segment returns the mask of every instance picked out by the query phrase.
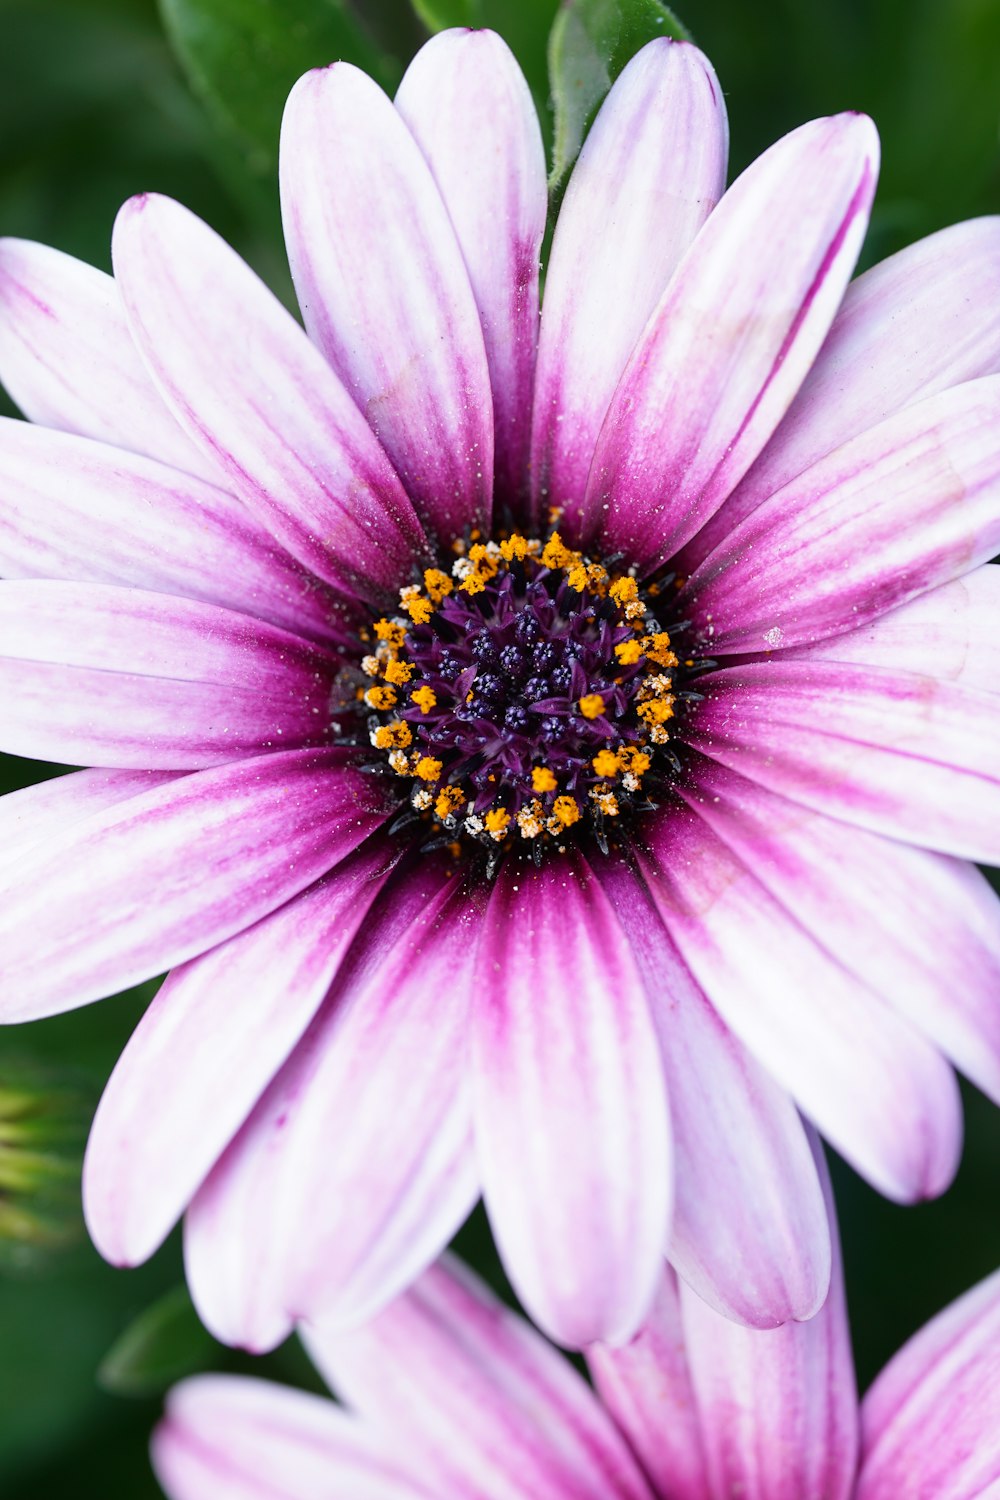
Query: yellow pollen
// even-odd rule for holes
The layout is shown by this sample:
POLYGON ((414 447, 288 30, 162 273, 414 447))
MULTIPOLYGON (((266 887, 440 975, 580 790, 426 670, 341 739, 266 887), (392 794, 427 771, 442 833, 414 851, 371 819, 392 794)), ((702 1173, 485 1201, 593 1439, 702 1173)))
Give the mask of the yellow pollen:
POLYGON ((618 758, 622 768, 632 773, 637 777, 642 775, 648 770, 651 763, 651 757, 646 753, 633 746, 623 746, 618 753, 618 758))
POLYGON ((500 543, 501 556, 508 562, 515 560, 521 561, 526 557, 528 550, 528 542, 522 535, 515 533, 500 543))
POLYGON ((670 638, 668 632, 658 632, 648 639, 649 643, 646 649, 646 653, 650 660, 660 666, 670 668, 678 665, 678 659, 676 655, 670 648, 670 638))
POLYGON ((393 707, 396 702, 396 693, 394 687, 387 686, 375 686, 367 690, 364 694, 364 701, 371 708, 377 710, 385 710, 393 707))
POLYGON ((582 593, 588 586, 589 579, 587 566, 581 563, 571 569, 567 576, 567 580, 571 587, 578 592, 582 593))
POLYGON ((537 794, 556 790, 557 784, 557 778, 549 768, 544 766, 535 766, 532 771, 532 783, 533 789, 537 794))
POLYGON ((548 541, 541 554, 541 562, 548 568, 553 569, 569 567, 575 560, 575 554, 565 547, 558 532, 554 531, 548 541))
POLYGON ((611 817, 617 816, 619 812, 619 806, 617 798, 611 790, 605 787, 592 788, 591 796, 597 808, 603 815, 611 817))
POLYGON ((586 719, 595 719, 603 715, 605 711, 605 706, 603 698, 600 694, 594 693, 585 695, 579 699, 578 706, 581 713, 586 719))
POLYGON ((459 588, 463 591, 471 595, 479 593, 485 589, 487 580, 478 572, 474 571, 469 573, 460 583, 459 588))
POLYGON ((458 786, 445 786, 439 793, 434 805, 436 816, 442 820, 456 812, 465 799, 465 794, 458 786))
POLYGON ((623 666, 633 665, 640 659, 643 653, 643 644, 636 640, 627 640, 614 647, 616 657, 623 666))
POLYGON ((445 596, 449 595, 452 591, 453 587, 452 581, 447 574, 437 569, 431 568, 424 571, 424 583, 427 593, 434 604, 440 604, 445 596))
POLYGON ((389 725, 380 726, 375 729, 373 739, 375 747, 381 749, 402 749, 408 747, 412 741, 412 733, 408 725, 402 721, 397 721, 389 725))
POLYGON ((649 725, 660 725, 673 716, 672 697, 649 700, 640 704, 637 710, 638 715, 649 725))
POLYGON ((402 606, 416 624, 424 624, 430 619, 434 611, 434 607, 430 599, 414 594, 402 600, 402 606))
POLYGON ((485 828, 495 839, 502 837, 510 823, 510 816, 505 807, 501 806, 489 810, 485 815, 485 828))
POLYGON ((417 763, 414 773, 419 779, 428 782, 434 782, 440 777, 442 769, 442 761, 428 756, 422 756, 417 763))
POLYGON ((609 591, 611 598, 620 606, 624 607, 638 599, 638 586, 635 578, 628 576, 618 577, 611 585, 609 591))
POLYGON ((405 626, 396 622, 383 618, 376 622, 374 629, 377 640, 385 642, 395 649, 399 649, 403 646, 405 638, 405 626))
POLYGON ((417 706, 423 714, 427 714, 437 703, 436 693, 427 685, 416 688, 411 694, 411 702, 417 706))
POLYGON ((388 682, 397 685, 401 685, 408 682, 414 670, 411 664, 396 659, 391 659, 385 665, 385 677, 388 682))
POLYGON ((560 827, 569 827, 576 823, 581 818, 581 811, 574 797, 564 795, 557 798, 553 805, 552 812, 560 827))
POLYGON ((609 749, 603 749, 592 759, 592 766, 598 775, 609 778, 615 776, 621 767, 618 755, 609 749))

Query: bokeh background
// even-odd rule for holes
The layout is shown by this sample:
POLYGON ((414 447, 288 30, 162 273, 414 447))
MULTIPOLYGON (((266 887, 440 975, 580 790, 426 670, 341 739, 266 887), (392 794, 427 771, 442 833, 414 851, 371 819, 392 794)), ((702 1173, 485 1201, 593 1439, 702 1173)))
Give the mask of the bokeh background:
MULTIPOLYGON (((457 18, 500 29, 518 54, 550 128, 545 42, 557 0, 412 0, 221 0, 60 0, 0 0, 0 233, 43 240, 109 269, 109 234, 117 207, 131 193, 150 188, 182 199, 234 242, 281 295, 288 295, 273 172, 281 98, 297 72, 342 54, 369 66, 390 89, 433 22, 457 18), (198 29, 200 6, 227 21, 231 38, 214 52, 198 29)), ((53 1243, 0 1247, 0 1492, 9 1500, 55 1495, 146 1500, 159 1494, 146 1462, 146 1442, 167 1383, 193 1368, 247 1368, 305 1385, 316 1382, 294 1342, 259 1362, 223 1349, 200 1330, 183 1290, 178 1235, 142 1269, 121 1273, 104 1266, 82 1235, 73 1151, 111 1066, 154 988, 148 985, 96 1007, 0 1034, 0 1146, 5 1085, 27 1078, 57 1096, 55 1128, 70 1163, 43 1205, 53 1243)), ((810 116, 853 107, 873 114, 883 137, 883 172, 863 265, 951 221, 1000 210, 1000 0, 687 0, 678 13, 715 63, 729 101, 734 171, 776 137, 810 116)), ((942 1201, 908 1210, 887 1205, 840 1164, 834 1163, 860 1383, 865 1386, 890 1353, 935 1310, 1000 1263, 1000 1113, 970 1089, 966 1091, 967 1145, 958 1182, 942 1201)), ((497 1285, 503 1285, 484 1223, 477 1215, 461 1236, 460 1247, 497 1285)), ((0 757, 0 789, 9 791, 57 769, 0 757)))

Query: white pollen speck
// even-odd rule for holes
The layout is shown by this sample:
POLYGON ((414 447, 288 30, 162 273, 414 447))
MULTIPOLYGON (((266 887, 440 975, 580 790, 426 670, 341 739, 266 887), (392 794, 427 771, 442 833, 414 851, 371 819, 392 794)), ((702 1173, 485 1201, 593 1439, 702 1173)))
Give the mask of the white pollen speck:
POLYGON ((774 647, 779 646, 783 638, 783 631, 780 626, 775 626, 764 633, 763 639, 769 646, 774 647))

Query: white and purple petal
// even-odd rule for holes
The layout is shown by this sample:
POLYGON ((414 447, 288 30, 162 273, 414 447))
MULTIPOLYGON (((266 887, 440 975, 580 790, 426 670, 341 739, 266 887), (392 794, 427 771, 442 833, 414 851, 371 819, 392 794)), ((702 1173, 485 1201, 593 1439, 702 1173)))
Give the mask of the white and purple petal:
POLYGON ((296 1319, 323 1319, 332 1327, 350 1326, 379 1310, 433 1260, 468 1214, 479 1190, 472 1155, 467 1058, 469 975, 478 919, 466 891, 436 862, 425 862, 390 885, 364 925, 326 1001, 303 1039, 195 1198, 185 1226, 189 1284, 205 1321, 221 1338, 256 1349, 268 1348, 285 1336, 296 1319))
POLYGON ((672 1157, 664 1075, 642 982, 624 934, 600 885, 581 855, 568 852, 538 870, 512 858, 505 863, 489 898, 479 949, 473 1031, 476 1139, 486 1205, 501 1255, 519 1296, 539 1326, 558 1341, 578 1347, 599 1338, 618 1341, 634 1334, 653 1296, 666 1242, 672 1193, 672 1157))
POLYGON ((329 741, 336 659, 297 636, 236 611, 146 590, 45 580, 19 580, 0 583, 0 688, 6 704, 0 735, 0 749, 32 758, 131 769, 188 769, 220 764, 275 748, 294 748, 329 741))
POLYGON ((585 505, 607 552, 623 551, 641 573, 655 569, 690 539, 716 510, 761 451, 792 400, 828 330, 860 250, 875 186, 879 143, 870 119, 842 114, 799 127, 758 158, 727 192, 681 263, 637 345, 615 392, 594 456, 585 505))
POLYGON ((548 205, 544 150, 538 120, 528 86, 510 49, 494 31, 455 29, 439 33, 420 49, 408 68, 394 102, 429 164, 458 239, 481 320, 494 406, 494 481, 498 499, 507 504, 522 500, 526 484, 539 312, 539 263, 548 205))
POLYGON ((100 440, 129 452, 145 455, 209 482, 219 483, 222 475, 213 461, 193 444, 176 421, 154 385, 131 336, 121 299, 112 277, 53 248, 24 240, 4 239, 0 241, 0 381, 29 420, 42 426, 100 440))
POLYGON ((374 1320, 346 1335, 319 1328, 303 1331, 307 1349, 335 1391, 393 1451, 400 1448, 436 1495, 468 1496, 480 1500, 567 1500, 651 1500, 650 1489, 621 1435, 576 1371, 519 1316, 506 1308, 463 1265, 446 1256, 374 1320))
POLYGON ((421 518, 445 547, 471 527, 489 528, 493 469, 493 408, 483 331, 459 242, 428 163, 401 117, 377 84, 354 66, 342 62, 305 74, 291 91, 282 121, 280 173, 283 222, 293 279, 307 329, 394 464, 421 518))
POLYGON ((134 1032, 106 1086, 91 1129, 83 1173, 84 1208, 90 1235, 106 1260, 132 1266, 146 1259, 160 1244, 300 1038, 328 992, 343 957, 397 858, 388 842, 374 835, 321 881, 250 928, 171 972, 134 1032))
POLYGON ((277 752, 178 778, 92 814, 28 853, 3 879, 0 926, 4 965, 0 1017, 4 1023, 27 1020, 77 1007, 157 975, 249 927, 327 873, 385 819, 387 810, 373 778, 360 775, 343 749, 277 752), (198 850, 196 879, 185 856, 191 847, 198 850))
POLYGON ((760 506, 720 544, 688 581, 678 599, 678 610, 711 631, 713 653, 724 654, 802 646, 858 628, 919 594, 976 569, 1000 550, 1000 376, 990 376, 958 387, 908 407, 817 463, 760 506))
POLYGON ((338 626, 336 597, 287 554, 239 501, 222 489, 144 457, 85 438, 53 432, 28 423, 0 418, 0 574, 7 579, 40 578, 128 585, 186 597, 242 611, 325 643, 343 639, 344 626, 338 626))
POLYGON ((350 596, 381 603, 391 596, 425 549, 420 525, 390 461, 346 389, 292 317, 243 262, 211 229, 171 199, 150 195, 129 200, 118 215, 113 240, 115 270, 133 334, 161 391, 184 429, 217 464, 233 491, 293 556, 319 578, 350 596))
POLYGON ((547 271, 538 358, 532 444, 532 484, 535 525, 544 525, 550 506, 564 509, 562 524, 571 538, 594 529, 595 518, 583 509, 588 474, 601 427, 622 371, 672 274, 724 191, 729 129, 722 92, 709 61, 693 45, 664 38, 652 42, 631 59, 613 85, 586 137, 561 205, 547 271))

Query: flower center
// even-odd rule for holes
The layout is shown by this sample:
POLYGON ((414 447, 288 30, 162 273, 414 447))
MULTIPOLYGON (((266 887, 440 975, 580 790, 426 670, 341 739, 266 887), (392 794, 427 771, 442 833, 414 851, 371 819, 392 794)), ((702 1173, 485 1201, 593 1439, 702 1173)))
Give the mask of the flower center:
POLYGON ((646 585, 569 549, 555 531, 544 542, 514 533, 497 542, 456 543, 452 574, 428 568, 421 583, 400 590, 400 615, 376 621, 362 666, 368 684, 358 691, 368 715, 369 740, 397 776, 408 779, 412 816, 428 820, 433 845, 469 839, 496 853, 526 840, 537 859, 547 845, 562 847, 568 833, 591 829, 605 848, 608 821, 651 806, 644 784, 678 763, 668 744, 677 701, 680 662, 654 612, 663 584, 646 585))

